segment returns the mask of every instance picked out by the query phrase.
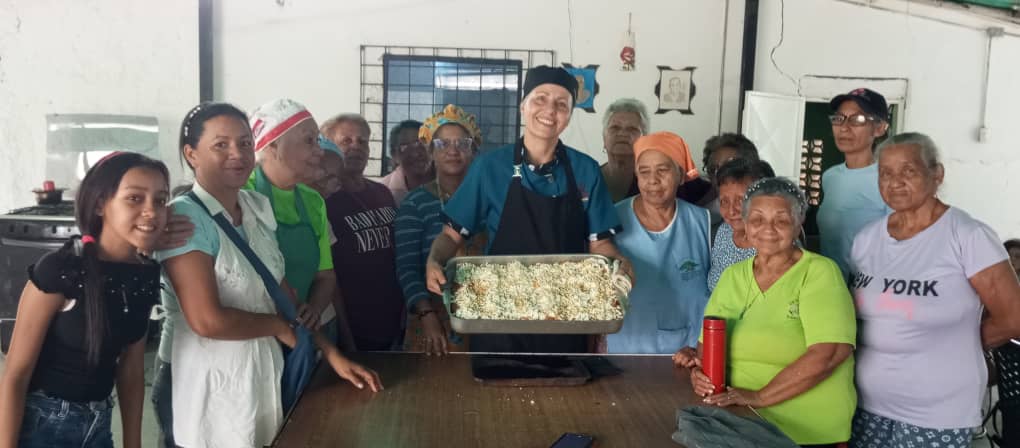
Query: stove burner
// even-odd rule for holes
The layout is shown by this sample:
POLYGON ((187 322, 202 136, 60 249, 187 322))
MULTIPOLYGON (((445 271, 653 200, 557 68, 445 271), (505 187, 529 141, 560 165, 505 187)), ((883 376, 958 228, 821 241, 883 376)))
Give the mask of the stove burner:
POLYGON ((58 204, 39 205, 15 209, 10 211, 7 215, 22 215, 45 216, 63 216, 74 217, 74 201, 64 201, 58 204))

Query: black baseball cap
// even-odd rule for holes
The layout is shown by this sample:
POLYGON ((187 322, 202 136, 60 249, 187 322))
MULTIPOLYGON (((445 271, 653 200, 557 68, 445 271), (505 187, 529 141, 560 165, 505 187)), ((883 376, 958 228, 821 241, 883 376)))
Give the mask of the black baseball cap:
POLYGON ((561 86, 569 92, 575 104, 578 91, 578 83, 575 77, 563 68, 542 65, 531 68, 527 72, 523 87, 522 98, 526 98, 531 91, 536 87, 542 84, 552 84, 561 86))
POLYGON ((884 97, 880 94, 872 90, 865 88, 859 88, 851 91, 846 94, 842 94, 835 97, 830 101, 831 110, 836 111, 843 102, 850 100, 854 101, 864 112, 877 117, 885 121, 889 121, 889 111, 887 103, 884 97))

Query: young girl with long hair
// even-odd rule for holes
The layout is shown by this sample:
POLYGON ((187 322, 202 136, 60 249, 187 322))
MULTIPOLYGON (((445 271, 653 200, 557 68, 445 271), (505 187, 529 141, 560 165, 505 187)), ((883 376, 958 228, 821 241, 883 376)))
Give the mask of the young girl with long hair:
POLYGON ((112 390, 116 386, 123 427, 123 447, 140 448, 144 379, 145 337, 151 308, 160 298, 160 266, 142 254, 154 248, 166 224, 169 174, 163 163, 135 153, 114 153, 93 166, 82 181, 76 199, 75 221, 82 234, 55 251, 45 255, 29 268, 29 279, 20 299, 15 329, 0 387, 0 448, 66 447, 113 448, 111 428, 112 390))

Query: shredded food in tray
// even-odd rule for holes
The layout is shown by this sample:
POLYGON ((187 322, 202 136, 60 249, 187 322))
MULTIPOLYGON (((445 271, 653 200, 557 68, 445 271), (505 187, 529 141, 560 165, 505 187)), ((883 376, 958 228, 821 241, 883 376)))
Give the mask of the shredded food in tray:
POLYGON ((454 314, 461 319, 595 321, 623 319, 624 312, 618 293, 611 280, 611 270, 604 261, 594 258, 573 262, 543 263, 528 265, 517 262, 505 264, 475 264, 467 263, 459 265, 456 275, 453 301, 456 305, 454 314))

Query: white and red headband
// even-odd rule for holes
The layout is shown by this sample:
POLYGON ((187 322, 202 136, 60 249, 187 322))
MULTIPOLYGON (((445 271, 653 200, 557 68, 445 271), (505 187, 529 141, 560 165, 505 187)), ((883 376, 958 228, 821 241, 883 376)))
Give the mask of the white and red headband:
POLYGON ((255 142, 255 152, 259 151, 273 142, 292 128, 302 122, 312 118, 310 112, 301 104, 289 99, 277 99, 261 106, 251 113, 249 120, 255 142))

